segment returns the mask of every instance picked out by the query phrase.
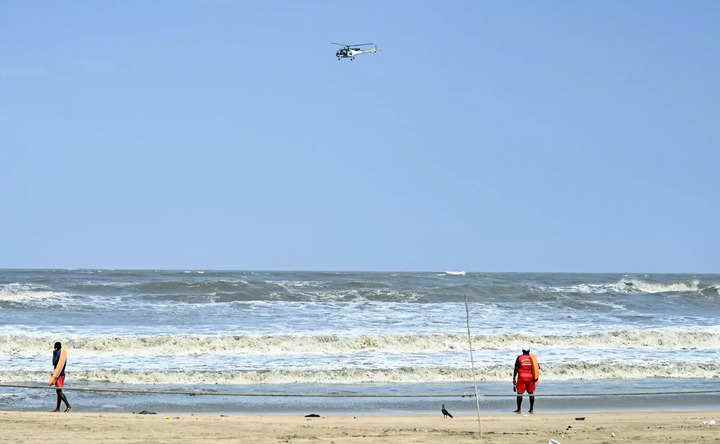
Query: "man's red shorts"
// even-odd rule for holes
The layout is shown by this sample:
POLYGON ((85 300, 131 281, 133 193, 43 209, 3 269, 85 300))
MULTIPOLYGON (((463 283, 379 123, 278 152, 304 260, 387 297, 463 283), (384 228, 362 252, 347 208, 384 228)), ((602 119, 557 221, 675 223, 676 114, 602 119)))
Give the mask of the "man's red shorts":
POLYGON ((56 388, 63 388, 64 386, 65 379, 65 375, 60 375, 56 380, 55 384, 54 384, 56 388))
POLYGON ((534 380, 530 379, 518 379, 516 386, 516 394, 523 394, 527 391, 529 394, 533 394, 535 390, 535 386, 536 384, 534 380))

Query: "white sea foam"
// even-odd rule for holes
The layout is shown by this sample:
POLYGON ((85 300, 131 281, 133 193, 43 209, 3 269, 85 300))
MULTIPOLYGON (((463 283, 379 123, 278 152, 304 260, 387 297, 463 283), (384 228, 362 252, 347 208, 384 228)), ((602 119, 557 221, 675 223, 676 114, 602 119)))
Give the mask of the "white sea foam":
POLYGON ((374 300, 408 302, 415 302, 422 299, 422 295, 417 292, 409 290, 398 290, 386 288, 364 288, 360 289, 352 288, 328 290, 321 288, 328 283, 321 281, 264 281, 276 285, 277 285, 292 295, 301 296, 308 301, 313 302, 365 302, 374 300))
POLYGON ((583 283, 565 286, 537 286, 536 289, 542 292, 563 293, 598 294, 613 293, 704 293, 720 293, 720 284, 701 286, 699 280, 693 280, 664 283, 651 282, 638 279, 623 279, 615 282, 603 283, 583 283))
POLYGON ((326 282, 322 281, 300 280, 266 280, 265 283, 273 284, 278 285, 285 288, 315 288, 323 286, 326 282))
POLYGON ((50 291, 44 286, 32 284, 16 283, 11 283, 0 286, 0 302, 28 303, 29 302, 41 303, 46 302, 55 302, 59 300, 64 299, 68 296, 67 293, 62 292, 50 291))
MULTIPOLYGON (((275 384, 293 383, 316 384, 341 383, 347 384, 362 383, 398 383, 465 382, 473 380, 470 368, 444 367, 404 367, 387 369, 365 368, 322 370, 209 371, 133 371, 110 369, 102 369, 91 371, 68 371, 68 380, 120 384, 275 384)), ((656 378, 694 378, 717 379, 720 372, 720 365, 716 362, 699 363, 661 362, 645 364, 635 364, 616 361, 612 362, 579 362, 548 364, 543 365, 542 381, 656 378)), ((47 371, 1 371, 0 381, 6 383, 15 382, 46 381, 47 371)), ((477 366, 476 374, 480 381, 506 381, 508 377, 508 365, 477 366)))
MULTIPOLYGON (((305 354, 309 356, 332 355, 370 352, 395 354, 464 352, 467 347, 467 337, 461 334, 433 334, 429 335, 361 335, 357 336, 323 335, 306 336, 292 335, 264 336, 230 335, 165 335, 143 336, 79 336, 67 338, 64 342, 76 353, 86 356, 108 355, 171 356, 221 354, 269 355, 276 356, 305 354)), ((536 348, 574 349, 579 348, 634 348, 690 350, 720 348, 720 331, 713 329, 696 329, 688 330, 666 329, 662 330, 619 330, 602 333, 582 335, 549 335, 539 336, 516 334, 474 336, 473 342, 475 349, 500 350, 517 350, 526 345, 536 348)), ((0 339, 0 353, 12 356, 35 356, 45 354, 56 336, 1 334, 0 339)))
POLYGON ((142 283, 138 281, 106 281, 92 280, 88 280, 81 283, 80 286, 106 287, 116 288, 133 287, 131 286, 141 285, 142 283))

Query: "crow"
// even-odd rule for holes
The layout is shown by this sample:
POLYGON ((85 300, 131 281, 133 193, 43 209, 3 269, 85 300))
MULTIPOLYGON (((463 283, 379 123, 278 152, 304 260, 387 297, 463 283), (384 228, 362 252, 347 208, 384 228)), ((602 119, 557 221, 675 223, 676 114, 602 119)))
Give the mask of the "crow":
POLYGON ((453 415, 448 411, 446 409, 444 404, 442 404, 441 412, 442 412, 444 420, 446 417, 453 418, 453 415))

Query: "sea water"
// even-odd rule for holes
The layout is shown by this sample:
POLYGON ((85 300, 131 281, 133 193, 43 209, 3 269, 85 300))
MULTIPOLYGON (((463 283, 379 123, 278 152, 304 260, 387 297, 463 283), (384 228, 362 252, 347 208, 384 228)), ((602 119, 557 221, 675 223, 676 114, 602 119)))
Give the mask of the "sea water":
MULTIPOLYGON (((720 389, 720 275, 571 274, 471 273, 458 277, 440 273, 281 272, 188 270, 174 271, 130 270, 0 270, 0 384, 44 384, 51 369, 52 343, 60 340, 69 351, 67 386, 295 393, 410 394, 470 393, 472 389, 464 306, 468 299, 477 378, 485 394, 512 394, 510 381, 515 357, 527 346, 538 356, 543 372, 541 391, 562 393, 703 390, 720 389)), ((73 395, 100 410, 126 409, 142 405, 170 406, 176 410, 258 409, 261 404, 274 411, 312 406, 311 401, 253 400, 162 397, 108 396, 86 393, 73 395)), ((0 408, 38 408, 49 394, 0 388, 0 408)), ((396 400, 384 408, 418 409, 423 403, 396 400)), ((321 405, 342 407, 348 401, 324 400, 321 405)), ((375 410, 382 400, 374 398, 361 405, 375 410)), ((690 404, 717 403, 718 396, 698 400, 690 404)), ((488 399, 487 405, 504 406, 488 399)))

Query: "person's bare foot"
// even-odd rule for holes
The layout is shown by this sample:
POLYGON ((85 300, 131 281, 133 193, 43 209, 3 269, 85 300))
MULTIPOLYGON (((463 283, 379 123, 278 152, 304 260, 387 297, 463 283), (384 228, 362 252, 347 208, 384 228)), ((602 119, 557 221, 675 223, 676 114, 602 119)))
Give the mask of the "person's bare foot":
POLYGON ((68 405, 64 411, 64 413, 69 413, 71 409, 70 405, 69 407, 68 405))
POLYGON ((520 414, 521 414, 521 410, 517 409, 519 410, 514 410, 513 413, 520 414))

